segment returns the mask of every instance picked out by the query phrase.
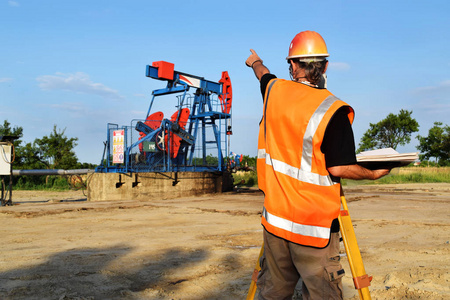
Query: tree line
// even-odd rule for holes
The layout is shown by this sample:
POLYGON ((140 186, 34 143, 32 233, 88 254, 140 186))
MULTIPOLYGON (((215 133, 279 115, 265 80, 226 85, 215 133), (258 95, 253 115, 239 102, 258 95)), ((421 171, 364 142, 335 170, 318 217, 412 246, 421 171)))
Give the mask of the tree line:
MULTIPOLYGON (((88 163, 82 163, 78 161, 74 149, 77 145, 78 138, 70 138, 65 135, 65 129, 58 129, 55 124, 49 135, 44 136, 41 138, 36 138, 33 142, 23 143, 23 128, 19 126, 12 126, 6 119, 2 125, 0 125, 0 136, 14 136, 18 138, 13 143, 13 169, 19 170, 38 169, 63 169, 67 170, 74 169, 94 169, 95 165, 88 163)), ((14 188, 36 188, 40 186, 55 187, 67 187, 67 179, 60 176, 14 176, 13 181, 14 188)))
POLYGON ((79 162, 73 149, 77 146, 78 137, 70 138, 65 135, 65 129, 59 129, 54 125, 53 130, 50 134, 36 139, 32 142, 24 144, 22 140, 23 134, 23 128, 18 126, 11 127, 11 124, 6 119, 2 125, 0 125, 0 136, 14 136, 19 137, 13 142, 14 150, 14 156, 13 169, 73 169, 96 168, 93 164, 79 162))
MULTIPOLYGON (((383 148, 391 148, 396 149, 398 145, 407 145, 411 140, 411 134, 419 131, 419 125, 417 121, 411 117, 413 111, 402 110, 397 114, 390 113, 386 118, 375 124, 370 123, 369 129, 364 134, 361 139, 357 152, 383 148)), ((434 126, 428 130, 428 136, 416 136, 420 144, 416 147, 420 152, 420 160, 427 160, 434 159, 438 165, 445 166, 450 166, 450 126, 445 125, 441 122, 434 122, 434 126)))
MULTIPOLYGON (((65 129, 58 129, 55 124, 51 133, 48 135, 25 144, 21 140, 23 136, 23 128, 18 126, 13 127, 6 119, 2 125, 0 125, 0 136, 16 136, 19 138, 14 141, 15 157, 14 164, 14 169, 82 169, 87 168, 92 169, 96 166, 92 164, 79 162, 73 149, 77 146, 78 137, 69 138, 65 134, 65 129)), ((400 145, 405 145, 411 142, 411 135, 419 130, 419 124, 412 116, 412 111, 402 110, 397 114, 390 113, 386 118, 374 124, 370 123, 369 128, 362 137, 358 146, 357 153, 364 151, 389 147, 395 149, 400 145)), ((441 122, 435 122, 433 127, 429 129, 428 136, 416 136, 420 144, 416 147, 420 152, 420 160, 426 160, 434 159, 441 166, 450 165, 450 126, 445 125, 441 122)), ((244 155, 241 163, 250 167, 256 167, 256 158, 244 155)))

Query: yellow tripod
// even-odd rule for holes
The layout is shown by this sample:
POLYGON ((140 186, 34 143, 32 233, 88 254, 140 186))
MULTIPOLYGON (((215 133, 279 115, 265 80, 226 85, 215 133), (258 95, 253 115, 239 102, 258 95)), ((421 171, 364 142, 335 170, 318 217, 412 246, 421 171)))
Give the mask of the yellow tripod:
POLYGON ((264 242, 263 244, 260 251, 260 252, 255 268, 252 275, 252 279, 249 290, 247 296, 246 300, 253 300, 257 289, 256 283, 258 274, 261 269, 260 264, 260 259, 262 256, 264 252, 264 242))
POLYGON ((350 267, 353 278, 355 289, 357 289, 359 294, 360 299, 365 300, 370 300, 371 298, 369 288, 372 277, 369 277, 366 273, 359 248, 357 242, 355 233, 348 210, 347 203, 341 186, 341 199, 342 209, 340 214, 338 218, 340 225, 340 230, 350 267))
MULTIPOLYGON (((371 298, 369 290, 370 282, 372 278, 367 275, 365 271, 360 251, 356 240, 356 236, 354 230, 348 210, 347 203, 341 186, 341 199, 342 209, 339 216, 340 230, 350 267, 355 287, 358 291, 360 299, 365 300, 370 300, 371 298)), ((258 274, 261 269, 259 262, 264 250, 264 244, 261 248, 259 256, 252 277, 252 281, 247 296, 246 300, 253 300, 257 289, 256 283, 258 274)))

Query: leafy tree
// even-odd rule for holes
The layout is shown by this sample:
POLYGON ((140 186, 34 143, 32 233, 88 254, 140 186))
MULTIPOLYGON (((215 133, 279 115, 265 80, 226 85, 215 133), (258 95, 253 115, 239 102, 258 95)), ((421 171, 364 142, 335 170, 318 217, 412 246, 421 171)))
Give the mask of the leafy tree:
POLYGON ((242 158, 241 166, 244 166, 256 168, 256 165, 257 157, 252 157, 248 155, 243 155, 243 160, 242 158))
POLYGON ((11 123, 10 123, 6 120, 5 119, 3 125, 0 125, 0 136, 17 136, 18 138, 13 143, 15 155, 14 162, 14 166, 19 165, 19 167, 22 163, 22 155, 20 151, 20 146, 22 142, 21 139, 23 136, 23 128, 18 126, 11 128, 11 123))
POLYGON ((440 165, 445 165, 449 163, 450 157, 450 126, 446 125, 444 127, 442 122, 435 122, 433 127, 429 131, 427 137, 417 136, 417 138, 419 141, 419 146, 415 147, 423 154, 420 155, 421 159, 428 159, 434 157, 440 165))
POLYGON ((218 164, 218 157, 211 155, 213 154, 208 154, 206 157, 206 164, 212 166, 210 165, 214 166, 217 166, 218 164))
POLYGON ((399 145, 405 145, 411 141, 411 134, 418 131, 419 125, 417 121, 411 117, 412 111, 402 110, 396 115, 391 113, 383 120, 375 124, 370 123, 370 128, 366 131, 361 139, 357 152, 381 148, 387 148, 389 147, 395 149, 399 145))
MULTIPOLYGON (((96 165, 78 162, 73 149, 76 145, 77 138, 67 138, 64 134, 66 129, 58 131, 55 124, 53 131, 49 136, 45 136, 41 139, 37 139, 32 143, 26 143, 23 147, 21 139, 23 135, 23 128, 16 126, 12 128, 9 122, 6 119, 2 125, 0 125, 0 136, 15 136, 20 137, 14 143, 15 158, 13 168, 17 170, 22 169, 41 169, 50 168, 73 169, 83 169, 87 168, 94 169, 96 165)), ((59 176, 42 176, 38 175, 28 176, 21 175, 13 177, 13 186, 28 189, 33 189, 45 186, 67 185, 66 179, 59 176)))
POLYGON ((18 148, 17 153, 19 153, 21 161, 20 167, 23 169, 42 169, 47 167, 47 166, 41 159, 40 153, 40 149, 34 144, 36 143, 26 143, 25 146, 18 148))
POLYGON ((13 128, 11 128, 11 123, 10 123, 6 120, 4 120, 4 124, 2 125, 4 126, 0 125, 0 135, 3 136, 15 136, 20 137, 14 142, 18 145, 21 143, 20 138, 21 138, 23 137, 23 128, 21 127, 16 126, 13 128))
POLYGON ((74 168, 77 164, 77 158, 73 149, 77 144, 76 142, 79 138, 69 138, 65 136, 65 129, 58 131, 56 125, 54 125, 53 131, 49 136, 45 136, 41 139, 36 139, 33 144, 37 147, 39 153, 40 161, 44 163, 49 169, 69 169, 74 168))
POLYGON ((193 158, 193 165, 204 166, 202 165, 213 166, 217 166, 218 164, 218 157, 211 155, 213 154, 209 154, 205 157, 205 161, 200 157, 193 158))
POLYGON ((97 164, 87 163, 86 162, 84 163, 78 162, 75 167, 75 169, 95 169, 97 166, 97 164))
MULTIPOLYGON (((12 128, 10 123, 6 120, 5 120, 2 127, 0 124, 0 135, 5 136, 17 136, 18 138, 13 142, 14 148, 14 156, 13 169, 38 169, 44 167, 39 163, 40 159, 36 155, 36 151, 33 147, 31 143, 29 143, 24 146, 20 145, 22 144, 21 138, 23 137, 23 128, 18 126, 12 128)), ((43 183, 43 176, 13 176, 13 186, 33 186, 43 183)))

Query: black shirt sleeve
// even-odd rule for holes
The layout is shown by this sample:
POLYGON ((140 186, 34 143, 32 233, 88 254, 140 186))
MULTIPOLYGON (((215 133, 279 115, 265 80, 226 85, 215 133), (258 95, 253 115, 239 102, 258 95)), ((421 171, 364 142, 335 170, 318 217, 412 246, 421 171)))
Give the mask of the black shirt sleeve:
POLYGON ((266 73, 261 77, 260 84, 261 91, 263 99, 265 98, 265 92, 268 84, 271 79, 278 78, 274 75, 269 73, 266 73))
POLYGON ((326 129, 323 141, 321 147, 321 151, 325 154, 326 168, 335 166, 356 164, 355 146, 354 137, 350 122, 348 118, 348 107, 342 107, 336 111, 336 112, 330 121, 326 129))
MULTIPOLYGON (((345 165, 356 164, 354 137, 350 122, 348 118, 348 107, 341 107, 334 115, 328 124, 321 147, 321 151, 325 154, 326 166, 329 167, 341 165, 345 165)), ((330 229, 331 232, 339 232, 340 228, 338 219, 334 219, 330 229)), ((333 181, 338 182, 340 181, 340 179, 331 175, 330 175, 333 181)))

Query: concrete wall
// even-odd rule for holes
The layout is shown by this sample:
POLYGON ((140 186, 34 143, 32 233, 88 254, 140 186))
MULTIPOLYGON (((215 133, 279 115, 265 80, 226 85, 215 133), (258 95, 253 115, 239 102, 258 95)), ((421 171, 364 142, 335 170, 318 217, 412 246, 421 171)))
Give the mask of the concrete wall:
POLYGON ((231 174, 226 172, 222 173, 200 172, 173 172, 171 173, 135 173, 129 174, 107 173, 94 173, 88 174, 87 187, 87 195, 88 201, 123 200, 137 200, 164 199, 190 196, 202 194, 222 192, 232 190, 233 184, 231 174))

